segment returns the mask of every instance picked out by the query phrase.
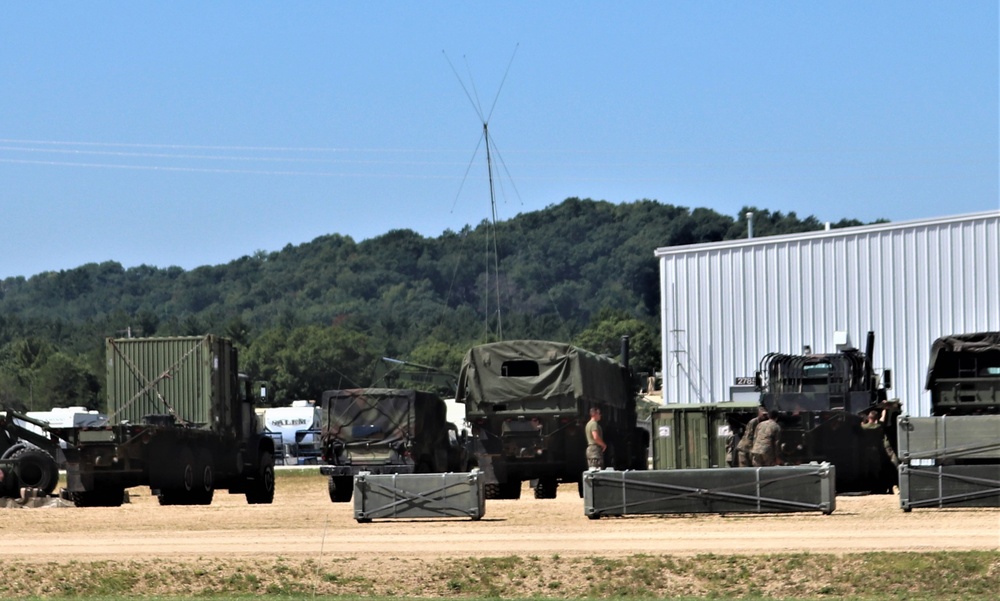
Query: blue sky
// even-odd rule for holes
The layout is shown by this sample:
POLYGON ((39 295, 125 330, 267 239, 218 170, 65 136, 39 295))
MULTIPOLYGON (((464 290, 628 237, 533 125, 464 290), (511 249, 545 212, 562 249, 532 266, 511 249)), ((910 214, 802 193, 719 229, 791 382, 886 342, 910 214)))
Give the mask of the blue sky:
POLYGON ((362 240, 402 227, 433 237, 489 218, 491 212, 479 106, 496 146, 497 214, 503 220, 577 196, 619 202, 647 199, 735 216, 744 205, 837 221, 842 218, 906 220, 998 209, 999 18, 997 1, 895 2, 156 2, 6 3, 0 9, 0 278, 69 269, 92 261, 193 269, 338 233, 362 240))

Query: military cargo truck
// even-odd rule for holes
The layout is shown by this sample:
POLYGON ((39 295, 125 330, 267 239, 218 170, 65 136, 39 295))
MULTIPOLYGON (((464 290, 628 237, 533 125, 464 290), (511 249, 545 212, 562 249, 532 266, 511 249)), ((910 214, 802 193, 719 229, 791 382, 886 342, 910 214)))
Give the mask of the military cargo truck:
POLYGON ((922 507, 1000 507, 1000 331, 941 336, 931 345, 929 365, 925 388, 931 392, 931 417, 904 416, 899 421, 898 434, 900 442, 900 503, 905 512, 922 507))
POLYGON ((838 352, 796 355, 770 353, 761 360, 756 380, 761 393, 761 403, 768 411, 775 410, 779 413, 778 422, 782 428, 779 456, 784 463, 793 465, 825 461, 836 466, 836 492, 866 492, 889 493, 896 481, 896 468, 882 443, 884 435, 895 450, 895 422, 900 406, 887 400, 887 389, 891 387, 891 370, 885 369, 880 376, 874 368, 871 359, 874 347, 874 332, 868 332, 866 352, 850 347, 838 352), (865 412, 873 408, 886 413, 884 428, 866 432, 861 426, 865 412))
POLYGON ((1000 332, 985 332, 981 333, 951 335, 939 338, 932 344, 925 388, 931 392, 931 412, 933 416, 947 416, 1000 415, 1000 332))
POLYGON ((320 467, 321 474, 328 476, 328 489, 331 502, 349 502, 352 496, 354 476, 364 472, 379 474, 441 473, 466 471, 467 467, 461 441, 455 425, 447 422, 445 402, 435 394, 408 389, 367 388, 325 391, 322 396, 321 423, 322 459, 325 464, 320 467))
POLYGON ((272 439, 262 434, 254 410, 254 400, 249 380, 238 373, 237 351, 227 339, 209 335, 201 337, 106 339, 106 359, 108 422, 105 426, 51 429, 66 442, 67 478, 66 493, 80 506, 119 506, 123 501, 123 490, 137 486, 149 486, 162 505, 209 505, 217 489, 245 495, 248 504, 272 503, 274 492, 274 449, 272 439))
POLYGON ((534 340, 498 342, 473 347, 463 359, 456 401, 466 404, 466 419, 471 426, 474 460, 484 475, 487 498, 519 499, 522 481, 534 481, 535 498, 555 498, 558 483, 580 483, 583 472, 587 470, 585 428, 592 407, 601 409, 603 436, 608 445, 604 465, 620 470, 646 468, 649 436, 645 429, 637 427, 636 397, 627 363, 628 347, 627 338, 623 340, 623 363, 563 343, 534 340))

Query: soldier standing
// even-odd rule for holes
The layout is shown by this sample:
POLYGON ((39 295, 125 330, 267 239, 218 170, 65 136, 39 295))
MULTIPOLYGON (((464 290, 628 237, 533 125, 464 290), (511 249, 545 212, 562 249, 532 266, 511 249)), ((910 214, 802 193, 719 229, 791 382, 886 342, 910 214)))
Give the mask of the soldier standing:
POLYGON ((738 467, 751 467, 752 464, 750 454, 751 448, 753 447, 755 431, 762 417, 766 417, 766 411, 763 407, 759 407, 757 416, 753 418, 747 423, 742 436, 736 447, 738 459, 738 467))
POLYGON ((880 417, 878 409, 870 409, 862 423, 862 436, 867 452, 865 457, 868 468, 867 472, 873 483, 872 492, 876 494, 891 494, 893 487, 896 483, 896 470, 898 466, 898 459, 892 446, 885 434, 883 426, 884 414, 880 417))
POLYGON ((594 407, 590 409, 590 419, 585 427, 585 434, 587 442, 586 455, 588 466, 589 468, 604 469, 604 464, 603 454, 606 450, 607 446, 603 438, 603 434, 602 429, 599 423, 601 418, 601 412, 599 408, 594 407))
POLYGON ((772 410, 767 414, 762 415, 756 429, 750 453, 753 467, 763 467, 776 465, 778 460, 778 451, 781 429, 777 422, 778 411, 772 410))

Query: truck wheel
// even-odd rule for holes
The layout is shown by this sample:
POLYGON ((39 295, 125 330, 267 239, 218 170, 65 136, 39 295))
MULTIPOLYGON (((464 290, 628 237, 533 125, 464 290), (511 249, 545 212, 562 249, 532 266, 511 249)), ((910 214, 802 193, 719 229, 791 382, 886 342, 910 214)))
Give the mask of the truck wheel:
POLYGON ((193 504, 202 505, 211 505, 214 494, 214 475, 211 455, 206 451, 199 453, 199 457, 195 482, 195 488, 192 492, 193 498, 193 504))
POLYGON ((521 494, 521 480, 514 480, 512 481, 505 482, 499 485, 499 495, 497 498, 501 499, 516 500, 520 498, 521 494))
POLYGON ((488 500, 495 499, 500 499, 500 484, 485 484, 484 489, 485 498, 488 500))
POLYGON ((272 453, 268 451, 262 451, 259 456, 257 470, 252 480, 247 483, 246 494, 247 504, 272 504, 275 490, 274 463, 274 457, 272 453))
POLYGON ((558 485, 555 479, 551 478, 539 478, 534 488, 534 499, 552 499, 556 498, 557 488, 558 485))
POLYGON ((30 446, 24 442, 18 442, 6 449, 0 457, 0 459, 8 459, 16 453, 21 450, 30 446))
POLYGON ((53 492, 58 482, 58 468, 55 461, 50 454, 39 448, 31 446, 27 446, 12 454, 10 460, 16 463, 14 470, 18 483, 18 487, 30 487, 40 489, 47 496, 53 492))
POLYGON ((119 507, 123 504, 124 496, 124 487, 113 485, 104 485, 91 491, 83 491, 71 493, 71 498, 77 507, 119 507))
POLYGON ((174 485, 162 488, 157 496, 160 506, 198 504, 198 491, 196 487, 196 471, 192 452, 185 448, 180 452, 180 460, 173 467, 172 471, 175 475, 173 481, 174 485))
POLYGON ((331 501, 335 503, 345 503, 350 502, 353 492, 353 476, 330 476, 328 484, 328 490, 331 501))

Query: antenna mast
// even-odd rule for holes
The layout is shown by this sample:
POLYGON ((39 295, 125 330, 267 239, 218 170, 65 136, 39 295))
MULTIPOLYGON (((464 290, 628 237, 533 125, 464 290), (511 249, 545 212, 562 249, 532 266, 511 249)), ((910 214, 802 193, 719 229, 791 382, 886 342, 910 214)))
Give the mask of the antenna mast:
POLYGON ((490 274, 489 255, 492 254, 494 275, 494 286, 496 298, 496 335, 498 340, 503 341, 503 335, 500 286, 499 255, 497 228, 497 213, 492 158, 492 148, 493 144, 489 134, 488 123, 516 53, 517 45, 508 64, 489 113, 484 115, 470 71, 469 76, 470 84, 475 95, 475 99, 450 61, 445 53, 448 63, 477 113, 483 125, 483 138, 485 142, 487 169, 490 196, 491 212, 490 230, 487 235, 487 259, 485 304, 484 313, 486 321, 485 325, 487 339, 490 334, 490 311, 489 302, 490 274))
MULTIPOLYGON (((488 127, 488 123, 484 121, 483 126, 483 133, 486 143, 486 152, 492 220, 492 251, 494 264, 496 303, 497 331, 498 340, 503 341, 502 315, 500 301, 500 279, 498 251, 497 222, 497 215, 494 184, 491 155, 491 141, 489 137, 488 127)), ((487 285, 488 287, 489 272, 487 269, 487 285)))

